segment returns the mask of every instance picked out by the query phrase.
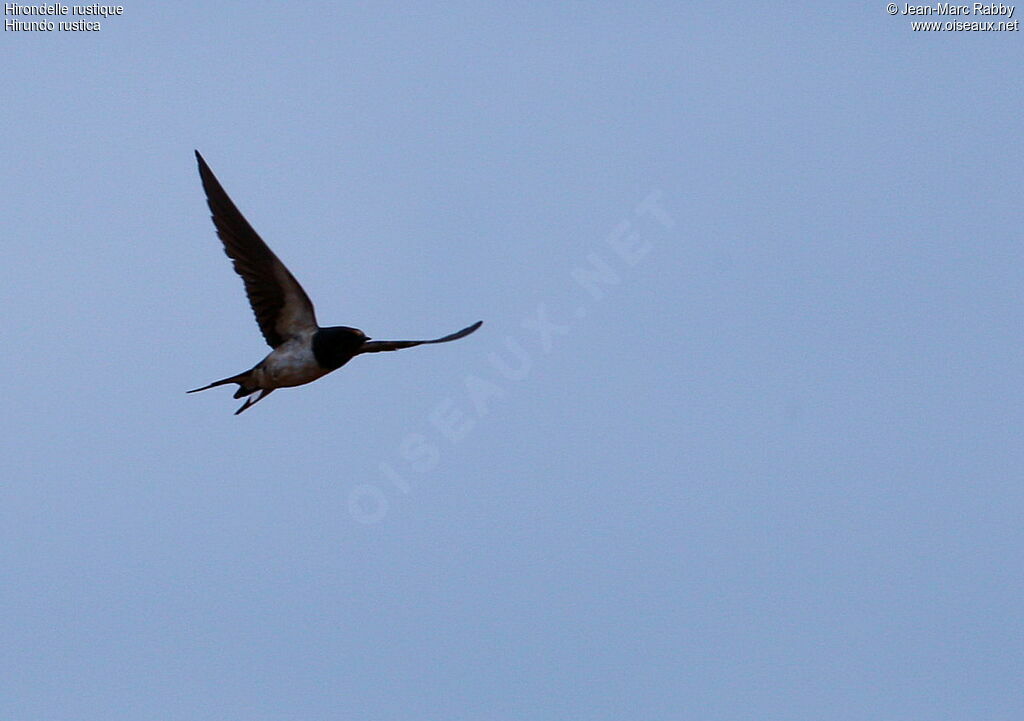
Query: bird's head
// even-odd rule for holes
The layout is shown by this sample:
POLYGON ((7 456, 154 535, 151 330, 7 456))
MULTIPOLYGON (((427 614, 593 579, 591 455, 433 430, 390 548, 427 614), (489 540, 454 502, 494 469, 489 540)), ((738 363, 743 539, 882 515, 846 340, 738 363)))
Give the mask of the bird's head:
POLYGON ((355 349, 370 339, 362 330, 355 328, 343 326, 338 326, 322 329, 326 331, 330 331, 335 341, 340 345, 344 344, 355 349))
POLYGON ((359 352, 359 350, 368 339, 364 332, 358 329, 344 326, 321 328, 313 337, 313 352, 319 363, 325 368, 335 368, 342 365, 359 352))

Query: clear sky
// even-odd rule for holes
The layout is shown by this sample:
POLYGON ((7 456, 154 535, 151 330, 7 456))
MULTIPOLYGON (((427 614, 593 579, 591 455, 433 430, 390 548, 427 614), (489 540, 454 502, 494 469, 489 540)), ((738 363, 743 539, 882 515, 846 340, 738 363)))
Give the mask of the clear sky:
POLYGON ((916 32, 882 3, 258 3, 125 1, 124 16, 104 19, 100 32, 3 32, 2 308, 3 450, 0 460, 0 719, 15 721, 550 720, 988 720, 1024 718, 1022 286, 1022 40, 1020 32, 916 32), (481 331, 455 343, 361 358, 302 389, 282 390, 237 418, 229 387, 186 396, 186 390, 251 367, 268 351, 210 221, 192 154, 198 147, 243 212, 308 290, 323 325, 355 325, 377 339, 435 337, 484 319, 481 331))

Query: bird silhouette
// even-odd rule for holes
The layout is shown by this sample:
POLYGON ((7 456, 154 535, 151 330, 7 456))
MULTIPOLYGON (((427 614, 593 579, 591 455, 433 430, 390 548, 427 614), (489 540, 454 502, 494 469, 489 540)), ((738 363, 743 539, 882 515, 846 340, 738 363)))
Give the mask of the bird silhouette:
POLYGON ((369 339, 362 330, 345 326, 321 327, 317 324, 313 304, 297 280, 255 231, 229 197, 201 155, 196 151, 200 176, 217 234, 241 279, 261 332, 272 351, 251 369, 187 392, 192 393, 231 383, 239 385, 233 398, 247 398, 234 415, 239 414, 277 389, 309 383, 339 368, 358 354, 391 351, 426 344, 444 343, 468 336, 483 324, 479 321, 455 333, 431 340, 380 341, 369 339))

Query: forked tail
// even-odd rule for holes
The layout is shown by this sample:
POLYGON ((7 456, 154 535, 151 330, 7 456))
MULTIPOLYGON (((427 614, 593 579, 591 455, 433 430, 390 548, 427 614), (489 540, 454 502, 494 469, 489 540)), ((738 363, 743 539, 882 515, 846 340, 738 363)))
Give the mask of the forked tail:
MULTIPOLYGON (((239 392, 245 387, 245 381, 249 374, 249 370, 231 377, 219 380, 202 387, 187 391, 187 393, 193 393, 202 391, 230 383, 238 383, 240 387, 239 392)), ((234 396, 237 398, 257 390, 254 389, 244 393, 234 396)))
POLYGON ((230 383, 235 383, 239 386, 233 396, 236 399, 249 396, 260 390, 260 394, 255 399, 247 397, 245 402, 235 413, 236 416, 271 393, 274 389, 265 389, 250 385, 249 386, 251 370, 231 377, 219 380, 203 387, 187 391, 187 393, 194 393, 230 383))

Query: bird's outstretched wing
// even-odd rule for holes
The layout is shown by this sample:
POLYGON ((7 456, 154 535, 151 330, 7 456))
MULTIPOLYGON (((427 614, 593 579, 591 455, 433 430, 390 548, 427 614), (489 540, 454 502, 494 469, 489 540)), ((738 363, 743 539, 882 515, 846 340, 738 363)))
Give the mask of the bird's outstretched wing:
POLYGON ((457 332, 437 339, 429 340, 395 341, 367 341, 360 348, 358 353, 364 353, 390 351, 426 344, 442 343, 456 340, 464 337, 474 332, 482 325, 482 321, 479 321, 474 324, 457 332))
POLYGON ((273 349, 290 338, 304 331, 316 332, 317 326, 313 305, 302 287, 246 220, 228 196, 201 155, 196 151, 200 175, 217 233, 236 271, 243 279, 247 295, 264 338, 273 349))

